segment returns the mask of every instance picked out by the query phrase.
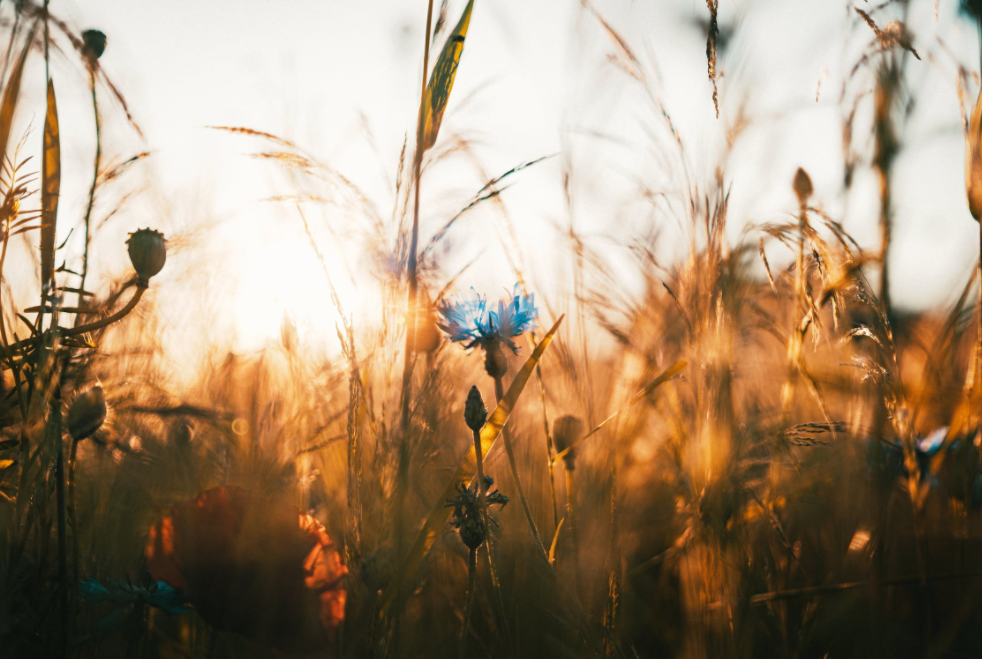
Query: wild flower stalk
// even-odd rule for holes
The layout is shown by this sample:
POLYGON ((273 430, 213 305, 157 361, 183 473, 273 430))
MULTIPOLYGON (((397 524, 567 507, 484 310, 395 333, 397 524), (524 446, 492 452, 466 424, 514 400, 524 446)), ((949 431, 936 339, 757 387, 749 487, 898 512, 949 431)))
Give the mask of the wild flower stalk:
POLYGON ((83 54, 88 70, 93 111, 96 146, 94 158, 93 177, 88 196, 88 200, 84 217, 84 225, 85 229, 84 238, 83 264, 78 293, 80 307, 84 291, 86 278, 88 273, 91 217, 99 178, 102 150, 101 127, 96 80, 96 74, 99 66, 98 61, 104 52, 106 45, 106 35, 98 30, 88 30, 82 33, 83 45, 83 54))
POLYGON ((68 410, 67 426, 71 440, 68 477, 68 499, 70 522, 73 530, 72 575, 72 582, 77 583, 79 579, 79 537, 76 512, 76 499, 75 495, 76 483, 76 460, 78 443, 92 435, 101 428, 106 419, 108 411, 103 388, 98 384, 78 395, 72 402, 68 410))
MULTIPOLYGON (((407 269, 408 290, 407 295, 407 319, 404 358, 404 368, 401 389, 400 433, 398 450, 394 513, 397 556, 397 560, 401 562, 404 557, 405 516, 403 506, 408 489, 409 467, 410 393, 415 356, 416 310, 418 291, 417 269, 420 195, 424 136, 424 121, 433 9, 433 0, 428 0, 426 26, 424 37, 424 53, 414 161, 414 209, 407 269)), ((394 636, 397 654, 401 631, 401 605, 396 608, 394 636)))
POLYGON ((583 430, 584 426, 582 420, 572 415, 565 415, 556 419, 553 426, 553 435, 556 446, 559 451, 567 451, 563 457, 565 475, 567 506, 566 515, 572 541, 572 556, 573 570, 576 577, 577 591, 582 598, 583 594, 580 576, 581 572, 579 562, 579 544, 576 499, 575 478, 575 463, 576 453, 573 444, 583 436, 583 430))
MULTIPOLYGON (((439 325, 452 342, 462 342, 467 349, 478 347, 483 351, 485 370, 494 381, 496 400, 500 403, 504 397, 503 377, 507 374, 508 363, 503 347, 507 346, 515 355, 519 350, 513 339, 534 328, 538 313, 534 303, 534 295, 521 294, 517 284, 508 300, 500 300, 496 309, 489 309, 486 298, 478 295, 472 288, 470 297, 459 296, 454 301, 442 301, 437 308, 443 320, 439 325)), ((545 558, 546 552, 535 524, 519 475, 510 434, 506 426, 501 433, 510 468, 529 527, 538 548, 545 558)))

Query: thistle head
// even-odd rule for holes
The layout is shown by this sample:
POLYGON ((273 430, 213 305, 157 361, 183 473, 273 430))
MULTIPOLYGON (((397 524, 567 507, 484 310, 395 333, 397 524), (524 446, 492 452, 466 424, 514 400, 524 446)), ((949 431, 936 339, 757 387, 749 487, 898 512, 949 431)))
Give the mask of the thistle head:
POLYGON ((107 405, 103 389, 99 384, 82 393, 74 399, 69 409, 67 425, 72 438, 77 441, 87 438, 101 428, 107 416, 107 405))
POLYGON ((163 234, 157 231, 148 228, 139 230, 131 234, 127 242, 130 259, 138 277, 138 286, 147 287, 150 279, 161 271, 166 261, 166 246, 163 234))
POLYGON ((465 405, 464 417, 467 425, 473 432, 479 432, 486 422, 488 417, 488 413, 479 389, 475 386, 471 386, 465 405))
POLYGON ((82 54, 91 65, 103 55, 107 42, 107 37, 102 31, 91 29, 83 32, 81 36, 83 44, 82 49, 82 54))
POLYGON ((572 415, 565 415, 556 419, 553 424, 553 439, 557 453, 570 449, 563 457, 567 469, 575 469, 575 449, 571 448, 575 442, 579 440, 583 435, 584 424, 580 418, 572 415))

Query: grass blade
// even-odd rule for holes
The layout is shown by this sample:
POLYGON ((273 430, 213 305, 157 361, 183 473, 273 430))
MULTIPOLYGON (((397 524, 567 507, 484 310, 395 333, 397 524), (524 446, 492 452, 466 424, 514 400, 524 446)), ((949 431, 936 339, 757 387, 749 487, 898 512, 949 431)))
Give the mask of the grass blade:
MULTIPOLYGON (((380 609, 380 617, 385 616, 400 590, 404 587, 446 524, 452 511, 444 503, 454 495, 456 485, 461 482, 469 482, 476 473, 476 449, 472 445, 437 500, 417 536, 399 572, 383 594, 380 609)), ((562 322, 564 317, 560 317, 538 345, 514 379, 503 397, 480 432, 482 455, 487 456, 508 419, 534 370, 562 322)))
POLYGON ((42 285, 50 282, 54 275, 56 225, 57 211, 60 192, 60 142, 58 116, 53 81, 49 80, 47 91, 47 110, 44 128, 44 152, 42 164, 42 195, 43 225, 41 229, 41 263, 42 285))
POLYGON ((9 77, 0 102, 0 157, 5 156, 8 142, 18 98, 23 70, 35 35, 38 23, 36 22, 30 31, 22 51, 9 77))
POLYGON ((423 139, 421 145, 421 152, 425 152, 435 144, 437 136, 455 78, 456 72, 463 49, 473 7, 473 0, 469 1, 457 25, 448 38, 438 58, 426 90, 423 112, 423 139))

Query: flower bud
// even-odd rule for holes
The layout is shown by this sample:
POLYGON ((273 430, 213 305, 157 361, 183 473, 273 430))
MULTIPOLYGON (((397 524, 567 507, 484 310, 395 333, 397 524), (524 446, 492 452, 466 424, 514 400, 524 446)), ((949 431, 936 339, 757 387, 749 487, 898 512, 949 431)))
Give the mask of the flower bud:
POLYGON ((465 546, 473 550, 481 546, 487 538, 488 526, 479 510, 475 510, 470 512, 461 522, 458 530, 461 539, 465 546))
POLYGON ((982 114, 982 94, 981 92, 971 116, 969 131, 966 147, 966 191, 970 210, 974 218, 979 222, 982 215, 982 150, 982 114))
POLYGON ((85 439, 97 431, 103 424, 107 416, 107 406, 102 386, 97 385, 77 396, 70 406, 68 417, 68 427, 71 437, 77 441, 85 439))
POLYGON ((418 353, 424 353, 428 354, 433 352, 439 347, 441 339, 441 335, 436 321, 436 317, 431 308, 425 311, 421 310, 417 312, 417 317, 415 329, 415 335, 414 350, 418 353))
POLYGON ((794 178, 793 186, 800 205, 806 207, 808 198, 813 194, 813 187, 809 176, 803 168, 798 168, 794 178))
POLYGON ((467 425, 471 430, 477 432, 483 427, 487 420, 488 416, 487 410, 480 392, 476 386, 472 386, 469 392, 465 405, 464 417, 467 425))
POLYGON ((507 358, 501 348, 501 342, 498 338, 485 343, 485 369, 488 375, 494 378, 500 378, 507 374, 507 358))
POLYGON ((127 241, 128 251, 132 264, 138 275, 138 285, 145 287, 149 285, 149 279, 159 273, 164 266, 166 259, 166 248, 163 234, 148 228, 132 233, 127 241))
POLYGON ((90 63, 99 59, 104 53, 107 41, 106 35, 102 32, 93 28, 82 33, 82 38, 83 42, 82 53, 90 63))
MULTIPOLYGON (((583 423, 578 417, 570 415, 565 415, 556 419, 553 424, 553 440, 557 453, 564 451, 571 446, 583 436, 583 423)), ((575 468, 575 449, 570 449, 563 457, 567 469, 571 469, 575 468)))

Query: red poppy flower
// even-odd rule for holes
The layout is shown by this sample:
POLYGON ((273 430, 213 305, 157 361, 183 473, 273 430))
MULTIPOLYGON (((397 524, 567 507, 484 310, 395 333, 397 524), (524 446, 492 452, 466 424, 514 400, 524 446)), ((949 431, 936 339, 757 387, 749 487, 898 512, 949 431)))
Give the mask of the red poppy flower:
POLYGON ((156 579, 182 589, 202 618, 218 629, 234 632, 284 652, 331 651, 337 628, 343 620, 346 596, 342 580, 348 571, 321 523, 283 500, 264 497, 237 487, 219 487, 201 493, 194 499, 178 504, 150 530, 146 552, 149 572, 156 579))

